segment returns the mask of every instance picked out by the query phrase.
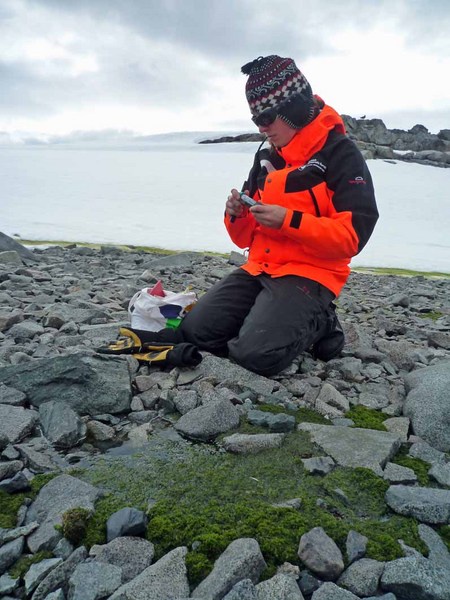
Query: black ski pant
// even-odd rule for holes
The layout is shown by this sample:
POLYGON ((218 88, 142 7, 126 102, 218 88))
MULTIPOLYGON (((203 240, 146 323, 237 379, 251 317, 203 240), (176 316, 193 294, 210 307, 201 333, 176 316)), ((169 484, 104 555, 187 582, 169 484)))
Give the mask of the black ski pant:
POLYGON ((210 289, 184 318, 180 327, 184 340, 212 353, 228 356, 247 369, 266 376, 275 374, 286 368, 299 353, 307 349, 324 334, 327 326, 327 319, 334 294, 321 284, 309 279, 293 275, 273 278, 266 274, 253 276, 241 269, 237 269, 210 289))

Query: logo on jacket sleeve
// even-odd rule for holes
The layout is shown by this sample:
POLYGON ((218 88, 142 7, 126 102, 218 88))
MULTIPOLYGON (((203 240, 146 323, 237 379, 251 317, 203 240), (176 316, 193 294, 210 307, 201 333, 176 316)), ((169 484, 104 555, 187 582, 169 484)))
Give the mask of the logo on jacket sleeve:
POLYGON ((324 174, 327 168, 326 165, 317 159, 316 158, 312 158, 304 165, 298 168, 299 171, 303 171, 305 169, 309 167, 313 167, 319 169, 324 174))
POLYGON ((349 184, 366 184, 366 182, 362 176, 358 176, 353 179, 349 180, 349 184))

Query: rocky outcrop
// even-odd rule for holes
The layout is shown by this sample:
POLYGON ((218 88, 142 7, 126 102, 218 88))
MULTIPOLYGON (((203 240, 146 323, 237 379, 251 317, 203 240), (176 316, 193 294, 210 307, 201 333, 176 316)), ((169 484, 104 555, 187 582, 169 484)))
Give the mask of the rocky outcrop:
MULTIPOLYGON (((374 158, 392 160, 398 160, 442 167, 450 167, 450 129, 441 130, 438 134, 431 134, 425 126, 418 124, 407 131, 396 129, 388 129, 381 119, 357 119, 347 115, 342 115, 348 136, 355 142, 367 160, 374 158)), ((198 143, 205 144, 240 142, 257 142, 265 139, 264 134, 252 133, 233 136, 225 136, 203 140, 198 143)))

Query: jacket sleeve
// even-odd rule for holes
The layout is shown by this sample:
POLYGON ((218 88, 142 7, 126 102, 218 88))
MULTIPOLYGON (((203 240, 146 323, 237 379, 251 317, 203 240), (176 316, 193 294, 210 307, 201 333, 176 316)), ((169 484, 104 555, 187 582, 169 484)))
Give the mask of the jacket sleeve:
POLYGON ((254 231, 257 225, 256 221, 252 214, 245 207, 243 216, 236 218, 232 220, 229 215, 225 212, 224 223, 229 235, 234 244, 241 248, 248 248, 251 244, 254 231))
POLYGON ((328 216, 319 216, 290 209, 288 209, 280 231, 288 237, 298 240, 309 253, 321 258, 332 259, 349 258, 359 253, 366 244, 372 233, 378 218, 378 213, 371 176, 365 161, 359 150, 347 137, 342 142, 336 145, 330 156, 325 177, 325 183, 329 191, 332 206, 328 216))

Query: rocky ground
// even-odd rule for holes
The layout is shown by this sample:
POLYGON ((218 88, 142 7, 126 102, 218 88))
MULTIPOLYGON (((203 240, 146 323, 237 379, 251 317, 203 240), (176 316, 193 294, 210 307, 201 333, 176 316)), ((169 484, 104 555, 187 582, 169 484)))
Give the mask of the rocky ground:
POLYGON ((166 289, 180 291, 189 285, 200 294, 243 260, 238 254, 227 258, 190 253, 163 256, 131 249, 73 246, 29 250, 4 236, 0 240, 0 597, 40 600, 153 599, 346 600, 378 597, 387 600, 450 600, 450 279, 353 273, 338 302, 347 341, 342 357, 325 364, 304 353, 286 371, 271 379, 255 375, 224 359, 205 354, 198 368, 164 368, 140 364, 132 357, 99 355, 95 349, 116 338, 119 326, 129 324, 127 305, 134 292, 161 279, 166 289))

